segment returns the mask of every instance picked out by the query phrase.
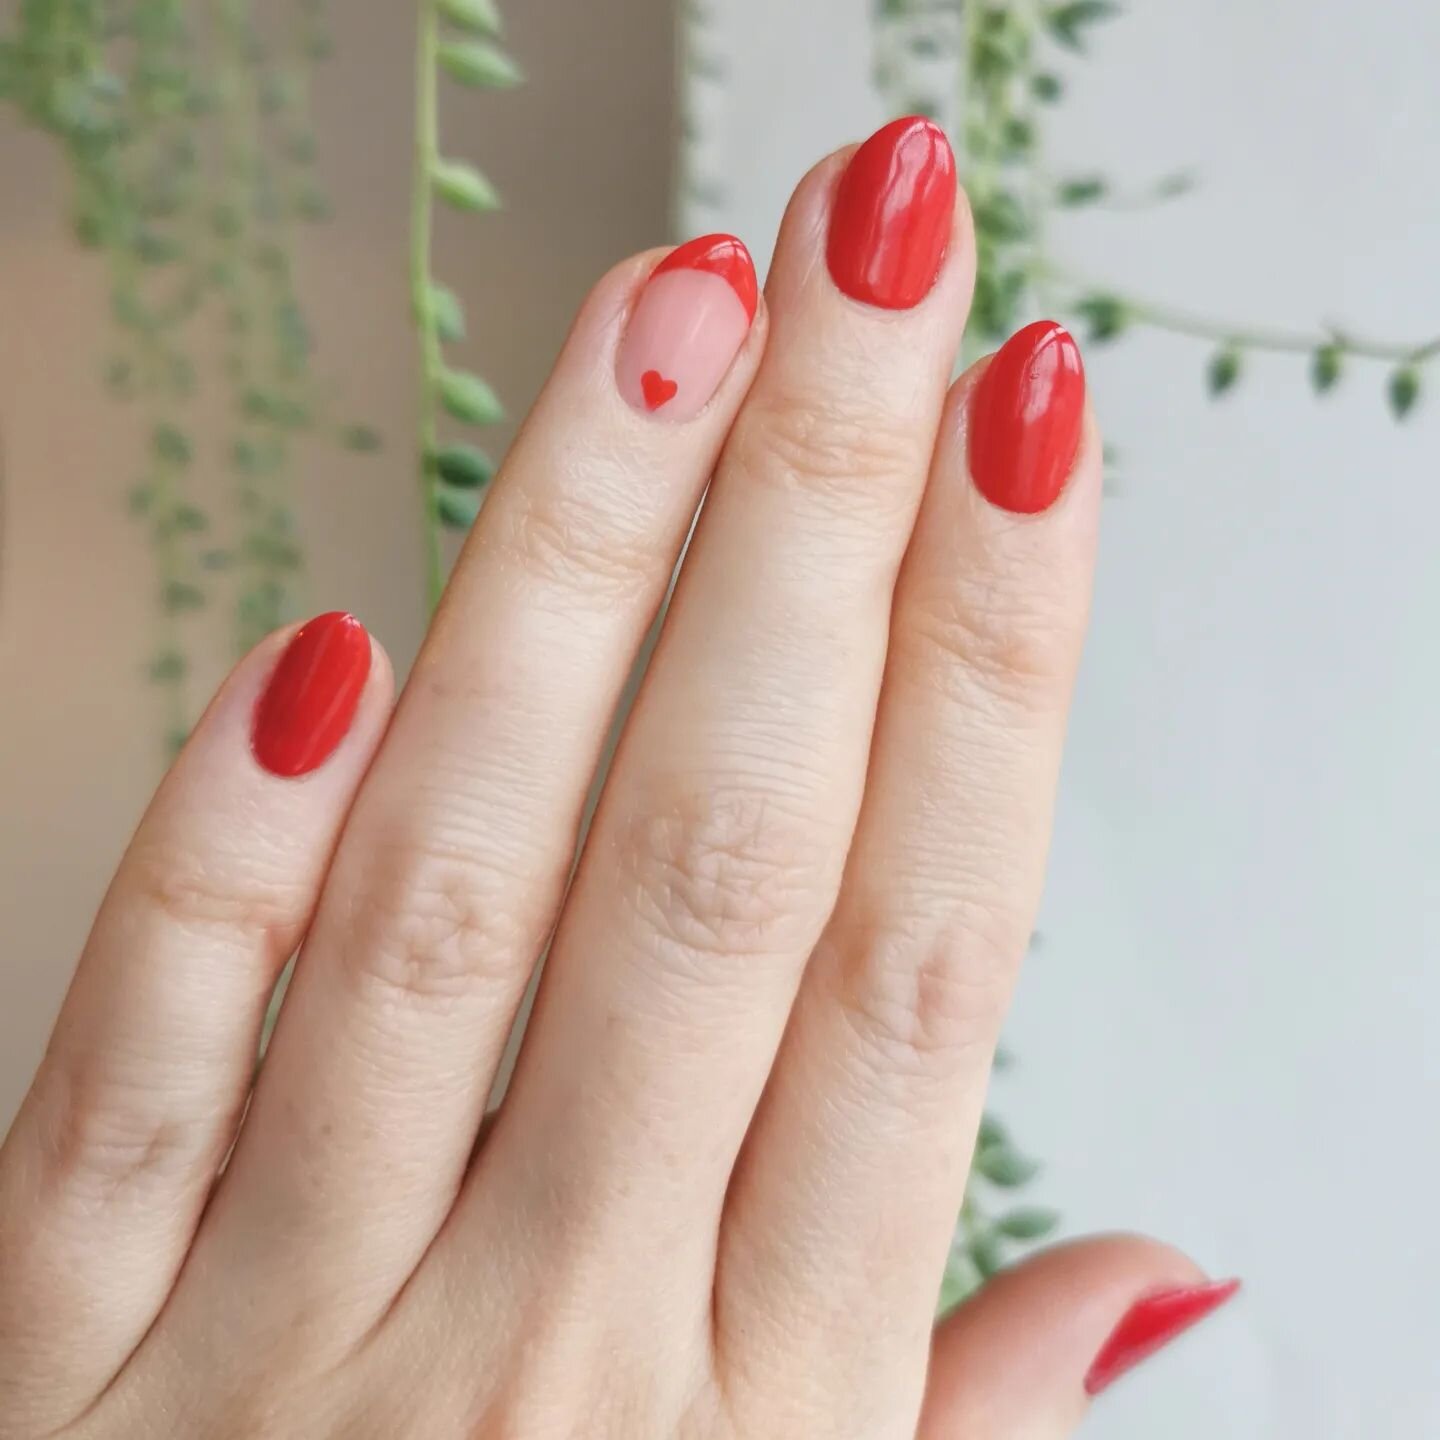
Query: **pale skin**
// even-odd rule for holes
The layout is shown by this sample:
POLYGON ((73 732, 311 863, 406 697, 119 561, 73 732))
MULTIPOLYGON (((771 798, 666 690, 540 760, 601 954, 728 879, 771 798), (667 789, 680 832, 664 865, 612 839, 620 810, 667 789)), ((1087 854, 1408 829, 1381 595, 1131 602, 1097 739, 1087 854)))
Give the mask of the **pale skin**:
POLYGON ((841 152, 815 167, 792 200, 756 320, 710 404, 685 423, 656 423, 617 393, 615 349, 655 253, 620 264, 592 291, 480 517, 399 703, 379 645, 352 726, 324 766, 297 780, 265 773, 250 751, 250 717, 290 632, 273 635, 231 673, 149 808, 107 894, 33 1087, 0 1154, 0 1437, 364 1440, 727 1440, 758 1436, 834 1440, 1060 1440, 1084 1415, 1086 1366, 1137 1296, 1201 1279, 1192 1261, 1155 1241, 1116 1237, 1057 1248, 1005 1274, 931 1333, 939 1279, 964 1186, 998 1033, 1038 905, 1067 709, 1085 630, 1101 490, 1099 434, 1091 417, 1060 500, 1040 515, 1008 514, 978 494, 967 473, 965 433, 974 373, 949 384, 973 281, 973 242, 963 197, 940 276, 923 304, 887 313, 838 294, 820 258, 841 152), (573 881, 578 830, 612 715, 712 476, 660 643, 622 738, 573 881), (477 1140, 513 1020, 546 946, 544 977, 509 1092, 477 1140), (268 994, 298 946, 296 975, 259 1078, 253 1064, 268 994))

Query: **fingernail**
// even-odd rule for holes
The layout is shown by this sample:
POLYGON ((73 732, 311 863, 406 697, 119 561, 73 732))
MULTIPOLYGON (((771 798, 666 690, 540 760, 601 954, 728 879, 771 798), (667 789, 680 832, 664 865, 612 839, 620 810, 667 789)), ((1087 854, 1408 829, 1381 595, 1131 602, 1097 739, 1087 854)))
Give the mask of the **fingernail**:
POLYGON ((827 251, 828 267, 836 285, 850 297, 885 309, 908 309, 919 303, 932 289, 944 259, 952 231, 956 188, 955 158, 944 132, 927 118, 907 117, 891 122, 872 135, 854 154, 838 185, 831 214, 827 251))
POLYGON ((691 240, 670 253, 651 273, 636 305, 617 355, 617 379, 622 396, 636 409, 672 421, 690 420, 706 406, 732 363, 755 316, 758 287, 753 262, 744 244, 733 235, 713 234, 691 240))
POLYGON ((260 765, 274 774, 290 778, 316 769, 334 751, 350 727, 369 672, 372 648, 367 631, 352 615, 332 611, 303 624, 287 646, 258 701, 253 721, 252 750, 260 765))
POLYGON ((1015 333, 994 356, 977 383, 970 404, 968 447, 970 473, 978 489, 991 503, 1013 512, 1031 514, 1043 511, 1057 499, 1071 471, 1080 442, 1085 400, 1084 370, 1078 348, 1070 333, 1054 321, 1038 321, 1015 333))
POLYGON ((1091 1365, 1084 1382, 1085 1391, 1092 1396, 1099 1394, 1121 1376, 1219 1308, 1239 1290, 1241 1283, 1237 1278, 1156 1292, 1139 1298, 1124 1315, 1091 1365))

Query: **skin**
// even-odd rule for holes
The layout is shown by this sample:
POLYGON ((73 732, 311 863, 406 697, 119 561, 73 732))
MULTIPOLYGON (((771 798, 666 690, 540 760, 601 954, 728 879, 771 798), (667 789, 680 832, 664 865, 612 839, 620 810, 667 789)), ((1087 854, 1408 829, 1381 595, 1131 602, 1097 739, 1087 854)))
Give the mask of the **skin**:
POLYGON ((248 749, 253 705, 291 632, 273 635, 232 672, 156 796, 105 899, 40 1071, 0 1155, 0 1440, 145 1436, 693 1440, 802 1435, 815 1440, 1045 1440, 1070 1434, 1083 1412, 1085 1367, 1137 1295, 1201 1278, 1179 1253, 1138 1238, 1080 1242, 1019 1265, 931 1333, 935 1296, 974 1141, 994 1046, 1038 900, 1069 696, 1086 622, 1100 490, 1100 439, 1091 419, 1062 498, 1042 516, 1014 516, 985 502, 966 474, 965 424, 973 373, 948 386, 973 280, 973 243, 962 198, 945 267, 927 300, 903 313, 856 305, 826 275, 823 235, 843 152, 807 175, 792 199, 756 323, 710 405, 685 423, 659 423, 627 404, 615 386, 615 348, 655 253, 619 265, 592 292, 477 524, 399 704, 379 647, 354 724, 327 764, 299 781, 266 775, 248 749), (713 485, 573 881, 574 847, 608 724, 712 474, 713 485), (515 1014, 548 940, 544 978, 505 1101, 476 1143, 515 1014), (257 1036, 273 980, 302 940, 303 953, 269 1054, 251 1094, 257 1036))

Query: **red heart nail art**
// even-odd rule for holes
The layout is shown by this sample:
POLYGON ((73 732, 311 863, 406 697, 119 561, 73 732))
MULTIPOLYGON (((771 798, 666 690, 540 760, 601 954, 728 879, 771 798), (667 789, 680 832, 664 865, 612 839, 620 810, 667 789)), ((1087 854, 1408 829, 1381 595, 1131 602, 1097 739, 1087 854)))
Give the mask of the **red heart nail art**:
POLYGON ((644 399, 648 410, 654 411, 674 397, 678 389, 678 384, 675 380, 665 378, 655 369, 644 371, 641 377, 641 385, 644 399))

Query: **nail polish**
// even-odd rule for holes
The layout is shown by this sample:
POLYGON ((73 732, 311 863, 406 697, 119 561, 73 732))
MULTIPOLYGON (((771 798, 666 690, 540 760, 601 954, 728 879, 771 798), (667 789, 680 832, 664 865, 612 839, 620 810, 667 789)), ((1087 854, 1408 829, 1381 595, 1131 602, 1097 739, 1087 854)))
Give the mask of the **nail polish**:
POLYGON ((617 380, 622 396, 637 410, 667 421, 688 421, 704 409, 730 367, 750 327, 757 309, 758 289, 753 262, 744 244, 732 235, 716 234, 698 237, 675 249, 651 271, 638 300, 617 354, 617 380))
POLYGON ((251 747, 258 762, 267 770, 281 777, 294 777, 317 769, 337 747, 350 727, 368 676, 371 660, 371 643, 366 629, 351 615, 334 611, 312 619, 298 630, 281 656, 255 708, 251 747))
POLYGON ((832 207, 827 248, 828 268, 837 287, 851 298, 885 309, 910 309, 924 299, 936 281, 952 234, 957 175, 953 153, 943 130, 924 117, 906 117, 885 125, 857 149, 839 182, 832 207))
POLYGON ((970 403, 968 446, 970 473, 979 491, 992 503, 1011 512, 1033 514, 1045 510, 1059 497, 1073 465, 1080 442, 1085 400, 1085 376, 1077 344, 1067 330, 1054 321, 1037 321, 1017 332, 996 353, 976 384, 970 403))
POLYGON ((1094 1360, 1084 1380, 1084 1387, 1088 1395, 1097 1395, 1121 1376, 1219 1308, 1240 1289, 1238 1278, 1154 1292, 1139 1298, 1124 1315, 1094 1360))

